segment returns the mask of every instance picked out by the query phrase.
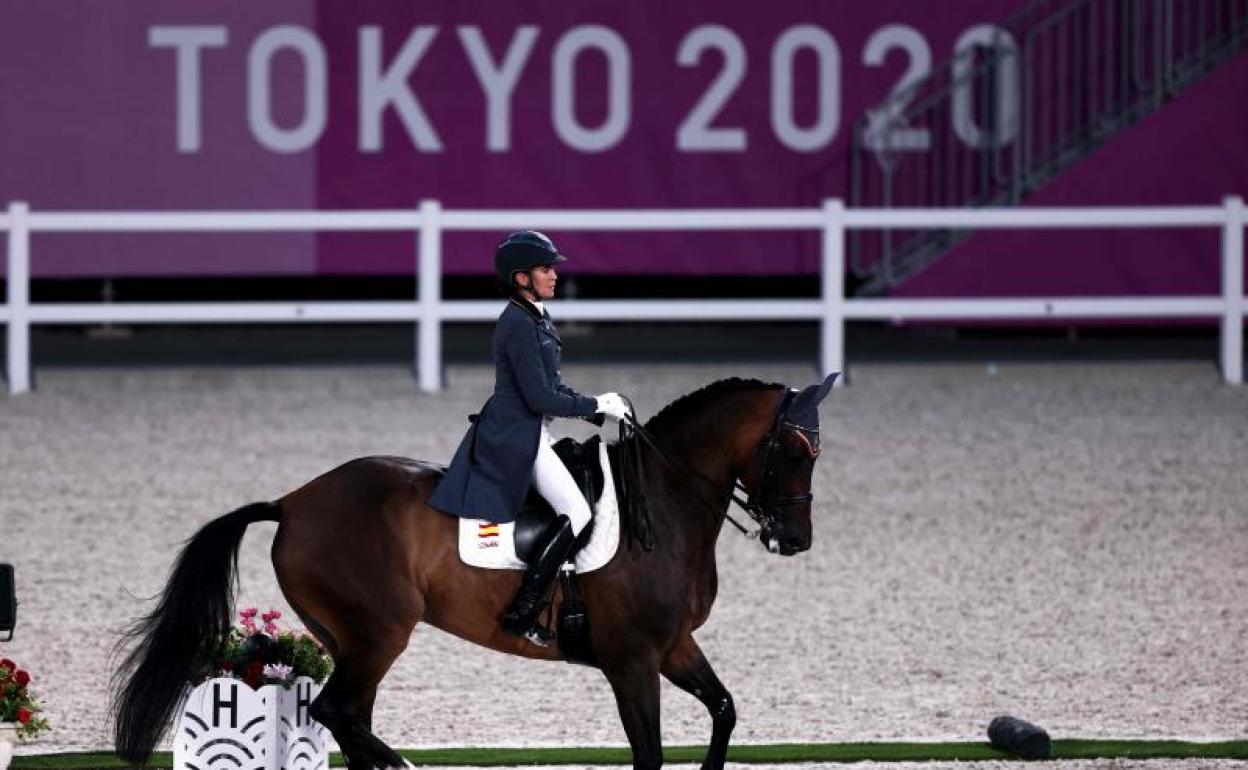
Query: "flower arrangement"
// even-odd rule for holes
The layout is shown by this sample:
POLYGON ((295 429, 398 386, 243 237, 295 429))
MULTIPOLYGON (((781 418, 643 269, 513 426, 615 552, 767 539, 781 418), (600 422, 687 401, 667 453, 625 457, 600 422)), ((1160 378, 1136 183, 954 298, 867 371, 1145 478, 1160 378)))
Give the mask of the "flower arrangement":
POLYGON ((3 659, 0 663, 0 722, 11 722, 17 724, 17 735, 20 740, 30 740, 49 728, 47 720, 41 716, 42 708, 29 686, 32 681, 29 673, 19 668, 13 660, 3 659))
POLYGON ((306 633, 279 629, 276 621, 282 617, 281 612, 272 609, 260 616, 263 626, 257 626, 257 608, 248 608, 239 612, 240 624, 232 629, 219 654, 215 669, 204 673, 206 678, 212 676, 224 676, 242 680, 254 689, 267 684, 290 686, 298 676, 307 676, 319 684, 325 681, 332 669, 332 659, 318 641, 306 633))

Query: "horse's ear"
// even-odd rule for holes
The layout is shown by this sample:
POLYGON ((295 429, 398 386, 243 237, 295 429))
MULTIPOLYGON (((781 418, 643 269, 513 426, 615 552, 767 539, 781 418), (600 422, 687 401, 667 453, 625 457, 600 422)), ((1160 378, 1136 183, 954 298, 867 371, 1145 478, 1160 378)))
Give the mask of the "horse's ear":
POLYGON ((839 376, 839 372, 830 374, 821 382, 813 384, 804 389, 795 396, 789 411, 794 422, 804 425, 817 425, 817 407, 826 396, 839 376))

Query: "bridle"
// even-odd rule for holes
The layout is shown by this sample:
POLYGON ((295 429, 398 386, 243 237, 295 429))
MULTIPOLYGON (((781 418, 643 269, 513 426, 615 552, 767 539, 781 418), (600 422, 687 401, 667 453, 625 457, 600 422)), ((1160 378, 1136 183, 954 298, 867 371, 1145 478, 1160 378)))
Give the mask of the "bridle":
MULTIPOLYGON (((778 512, 787 508, 813 502, 813 492, 782 495, 779 488, 779 472, 775 460, 783 433, 786 429, 794 431, 804 444, 811 458, 816 458, 820 454, 819 429, 803 426, 789 420, 787 412, 798 390, 786 389, 769 430, 764 436, 754 454, 762 453, 763 457, 759 481, 752 490, 748 488, 739 480, 734 478, 730 498, 747 513, 759 528, 752 532, 740 523, 726 510, 722 515, 746 537, 755 538, 776 528, 778 512)), ((630 412, 620 424, 622 445, 630 432, 641 438, 666 464, 680 471, 689 473, 717 496, 721 495, 717 484, 690 465, 673 459, 634 416, 631 402, 628 403, 630 412)), ((713 506, 717 516, 723 500, 713 506)), ((650 528, 647 518, 643 528, 648 532, 650 528)), ((639 514, 643 518, 648 516, 643 509, 639 514)), ((710 508, 711 504, 704 498, 702 502, 710 508)), ((636 468, 640 468, 639 459, 635 458, 636 468)))
MULTIPOLYGON (((809 491, 796 494, 781 495, 779 487, 779 472, 774 462, 782 433, 786 429, 792 430, 803 441, 811 458, 817 458, 820 452, 819 429, 801 426, 786 419, 789 407, 798 390, 788 388, 778 407, 772 426, 761 442, 759 450, 763 453, 762 469, 759 482, 753 490, 747 490, 739 480, 734 480, 733 498, 761 528, 753 536, 774 529, 778 512, 786 508, 813 502, 813 493, 809 491), (746 492, 749 496, 745 501, 739 500, 736 491, 746 492)), ((742 532, 748 534, 744 528, 729 516, 729 520, 742 532)))

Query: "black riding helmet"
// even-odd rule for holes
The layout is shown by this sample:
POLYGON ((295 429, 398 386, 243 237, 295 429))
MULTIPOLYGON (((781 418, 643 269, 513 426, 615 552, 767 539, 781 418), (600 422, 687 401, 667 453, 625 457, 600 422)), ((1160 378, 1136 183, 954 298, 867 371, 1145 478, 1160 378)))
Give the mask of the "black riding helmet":
POLYGON ((527 272, 535 267, 554 265, 566 261, 566 257, 560 254, 551 240, 542 233, 535 231, 519 231, 511 234, 497 247, 494 258, 495 273, 499 284, 509 292, 514 291, 513 276, 515 272, 527 272))

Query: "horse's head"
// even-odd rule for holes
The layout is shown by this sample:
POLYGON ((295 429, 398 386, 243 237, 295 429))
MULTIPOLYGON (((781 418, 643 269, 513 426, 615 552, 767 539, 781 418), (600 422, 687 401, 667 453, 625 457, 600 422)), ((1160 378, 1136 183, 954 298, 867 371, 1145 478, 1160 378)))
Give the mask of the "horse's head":
POLYGON ((787 556, 808 550, 812 539, 811 508, 813 497, 811 486, 814 463, 820 452, 818 405, 826 396, 838 375, 834 373, 801 391, 786 390, 769 429, 753 453, 741 479, 749 492, 747 510, 760 525, 759 540, 769 551, 787 556))

